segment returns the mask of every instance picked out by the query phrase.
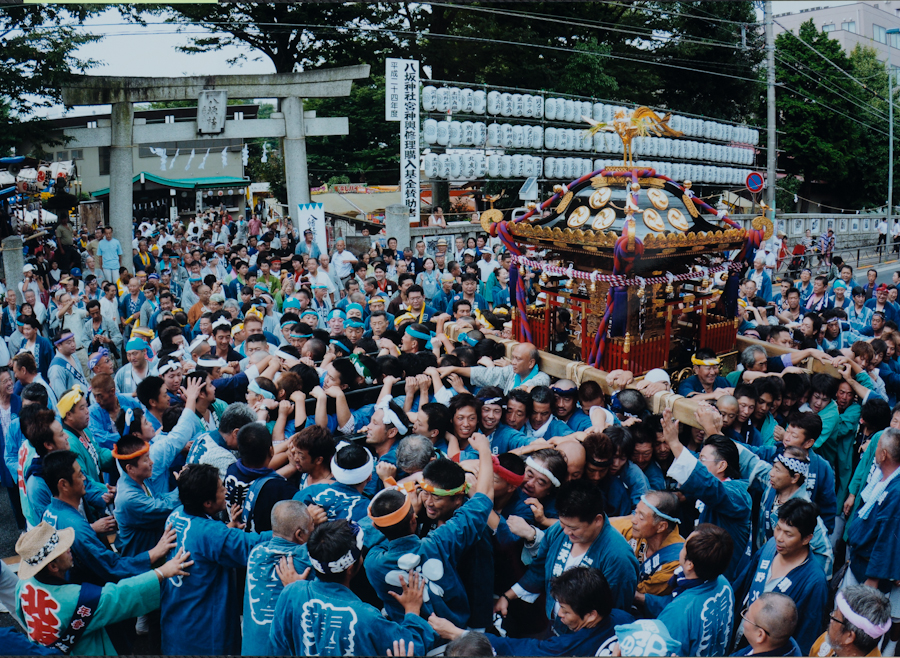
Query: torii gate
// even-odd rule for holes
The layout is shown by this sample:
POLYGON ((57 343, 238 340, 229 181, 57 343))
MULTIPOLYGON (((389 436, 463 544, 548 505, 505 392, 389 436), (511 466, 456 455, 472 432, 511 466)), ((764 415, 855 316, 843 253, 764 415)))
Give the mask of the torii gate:
MULTIPOLYGON (((344 117, 304 117, 303 98, 349 97, 353 80, 368 78, 370 69, 369 64, 284 74, 201 76, 180 78, 79 76, 62 88, 63 103, 67 106, 112 105, 111 127, 64 129, 70 148, 110 147, 110 224, 129 255, 133 235, 133 169, 132 148, 137 145, 155 145, 163 142, 231 138, 251 139, 265 137, 282 138, 290 215, 298 229, 298 204, 310 202, 305 140, 307 136, 348 135, 348 119, 344 117), (198 121, 170 124, 134 125, 134 103, 198 100, 198 121), (270 119, 242 120, 224 120, 224 104, 208 100, 218 96, 210 91, 224 91, 233 98, 278 98, 280 106, 270 119), (209 108, 221 105, 220 112, 203 110, 199 101, 201 94, 210 103, 209 108)), ((121 263, 132 270, 131 257, 124 257, 121 263)))

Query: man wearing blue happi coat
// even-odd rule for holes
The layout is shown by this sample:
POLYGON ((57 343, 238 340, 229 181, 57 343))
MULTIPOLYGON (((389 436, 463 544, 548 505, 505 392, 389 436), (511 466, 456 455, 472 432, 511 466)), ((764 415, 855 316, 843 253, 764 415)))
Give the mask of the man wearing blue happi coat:
MULTIPOLYGON (((476 433, 470 439, 470 444, 479 451, 479 469, 474 496, 466 501, 447 521, 422 538, 416 536, 415 531, 418 524, 410 495, 404 491, 386 490, 376 495, 369 508, 369 515, 374 525, 384 534, 388 541, 372 548, 365 560, 366 575, 379 597, 384 602, 389 618, 400 623, 405 613, 390 593, 400 591, 400 576, 410 570, 416 570, 425 580, 423 615, 434 613, 464 628, 468 626, 469 608, 468 597, 457 569, 461 556, 477 541, 485 528, 492 509, 493 489, 493 472, 490 445, 483 435, 476 433)), ((436 490, 427 493, 438 497, 441 492, 436 490)))
POLYGON ((712 405, 700 404, 697 411, 697 417, 704 429, 710 428, 698 458, 682 445, 678 436, 679 422, 675 421, 671 410, 665 410, 662 421, 663 437, 676 459, 666 473, 678 482, 681 492, 689 498, 696 499, 699 512, 698 524, 711 523, 724 529, 733 538, 734 546, 730 564, 725 571, 725 577, 732 581, 742 571, 750 557, 750 547, 752 501, 748 491, 748 482, 740 479, 739 452, 733 441, 713 431, 716 421, 720 432, 721 426, 721 415, 712 405))
POLYGON ((247 566, 247 575, 244 589, 242 655, 265 655, 268 650, 268 641, 277 602, 284 587, 279 574, 285 571, 302 575, 310 568, 306 542, 314 526, 305 505, 295 500, 282 500, 272 508, 271 521, 273 537, 270 541, 258 545, 251 551, 247 566), (289 560, 293 568, 286 568, 289 560))
MULTIPOLYGON (((635 619, 629 613, 612 608, 613 595, 602 573, 597 569, 579 566, 564 572, 551 583, 551 595, 558 603, 557 616, 569 632, 546 639, 516 639, 487 635, 497 656, 581 656, 612 655, 612 647, 617 641, 616 626, 633 623, 635 619)), ((463 635, 465 630, 455 626, 448 620, 431 615, 429 622, 442 638, 454 640, 463 635)))
POLYGON ((271 539, 271 531, 260 534, 242 531, 234 521, 227 525, 213 518, 226 509, 225 488, 217 468, 209 464, 189 464, 181 473, 178 480, 179 497, 182 504, 172 512, 166 523, 176 531, 174 554, 178 550, 189 552, 194 563, 190 577, 169 579, 164 586, 161 598, 162 653, 170 655, 201 654, 238 654, 241 648, 240 603, 237 592, 236 569, 246 567, 250 552, 255 546, 271 539))
MULTIPOLYGON (((638 562, 628 543, 610 523, 604 511, 605 504, 602 492, 589 481, 564 482, 558 490, 556 506, 560 521, 548 529, 542 540, 537 554, 524 576, 497 600, 494 611, 502 616, 506 617, 509 602, 517 598, 532 603, 545 593, 551 580, 577 565, 600 569, 612 592, 613 607, 624 609, 630 606, 636 590, 638 575, 638 562)), ((555 632, 562 635, 570 631, 558 618, 559 603, 547 591, 546 612, 555 632)))
POLYGON ((317 579, 300 580, 287 585, 279 596, 269 637, 269 655, 299 655, 370 656, 385 655, 395 641, 404 640, 407 645, 411 642, 413 655, 424 655, 435 643, 436 636, 426 621, 420 616, 425 581, 415 570, 400 577, 402 592, 399 596, 391 593, 406 613, 401 624, 385 619, 378 609, 363 602, 349 587, 350 582, 362 567, 363 532, 360 527, 345 520, 324 522, 313 531, 307 543, 309 557, 317 579))
POLYGON ((722 574, 730 564, 732 551, 737 546, 725 530, 709 523, 703 523, 692 532, 685 541, 680 557, 680 569, 675 572, 676 585, 672 594, 667 596, 645 595, 645 604, 647 611, 665 625, 674 640, 681 642, 683 656, 726 656, 730 646, 734 615, 734 593, 728 581, 722 574))

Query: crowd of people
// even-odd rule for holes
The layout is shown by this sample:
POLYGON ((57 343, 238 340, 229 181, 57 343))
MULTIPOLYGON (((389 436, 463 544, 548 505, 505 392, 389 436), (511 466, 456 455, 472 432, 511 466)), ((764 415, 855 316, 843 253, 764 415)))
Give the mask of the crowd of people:
MULTIPOLYGON (((900 541, 900 405, 896 289, 853 284, 853 272, 834 258, 835 276, 773 282, 762 257, 741 283, 742 333, 792 350, 745 349, 738 368, 724 376, 716 353, 701 347, 692 356, 694 375, 673 386, 697 404, 689 424, 652 412, 654 395, 674 389, 666 371, 609 372, 605 383, 559 379, 544 371, 535 345, 497 340, 510 337, 509 258, 487 238, 440 238, 431 252, 422 241, 401 249, 394 238, 374 236, 371 250, 353 254, 339 238, 329 254, 310 231, 297 236, 289 222, 233 219, 210 211, 181 224, 137 220, 130 255, 108 227, 73 234, 71 245, 42 244, 31 255, 19 290, 6 291, 0 334, 0 425, 5 468, 0 469, 19 528, 17 573, 1 562, 0 599, 24 630, 2 629, 8 652, 27 654, 112 654, 133 652, 139 635, 157 643, 160 654, 331 655, 675 655, 892 656, 900 632, 900 562, 892 557, 900 541), (801 369, 813 357, 840 376, 801 369)), ((563 325, 558 352, 568 350, 563 325)))

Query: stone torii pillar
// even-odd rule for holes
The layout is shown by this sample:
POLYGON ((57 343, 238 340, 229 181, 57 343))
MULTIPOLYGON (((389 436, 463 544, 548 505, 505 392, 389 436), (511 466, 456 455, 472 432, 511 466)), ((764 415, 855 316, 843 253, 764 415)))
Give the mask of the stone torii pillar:
POLYGON ((350 96, 353 80, 368 78, 370 70, 368 64, 283 74, 206 76, 174 78, 148 78, 92 76, 73 76, 72 81, 61 89, 65 106, 112 105, 111 127, 71 128, 62 131, 69 148, 110 147, 110 224, 123 249, 123 265, 132 271, 131 247, 133 236, 133 147, 171 142, 231 139, 283 138, 289 213, 298 229, 298 205, 310 201, 305 139, 309 136, 348 135, 348 120, 344 117, 317 118, 314 112, 304 112, 302 99, 343 97, 350 96), (170 124, 135 125, 133 103, 198 100, 201 92, 225 91, 234 98, 281 98, 281 111, 268 119, 226 120, 223 112, 211 130, 208 118, 202 125, 195 120, 170 124))

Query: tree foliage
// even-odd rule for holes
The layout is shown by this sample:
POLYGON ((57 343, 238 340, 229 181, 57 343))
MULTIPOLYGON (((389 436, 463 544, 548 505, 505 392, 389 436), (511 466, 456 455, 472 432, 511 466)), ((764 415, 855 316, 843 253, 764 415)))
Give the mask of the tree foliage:
POLYGON ((61 87, 73 73, 84 73, 97 62, 76 58, 75 51, 82 45, 95 41, 100 37, 84 33, 77 24, 95 10, 76 5, 5 5, 0 8, 0 153, 5 154, 22 145, 49 141, 47 125, 35 120, 34 114, 37 109, 48 107, 61 101, 61 87))

